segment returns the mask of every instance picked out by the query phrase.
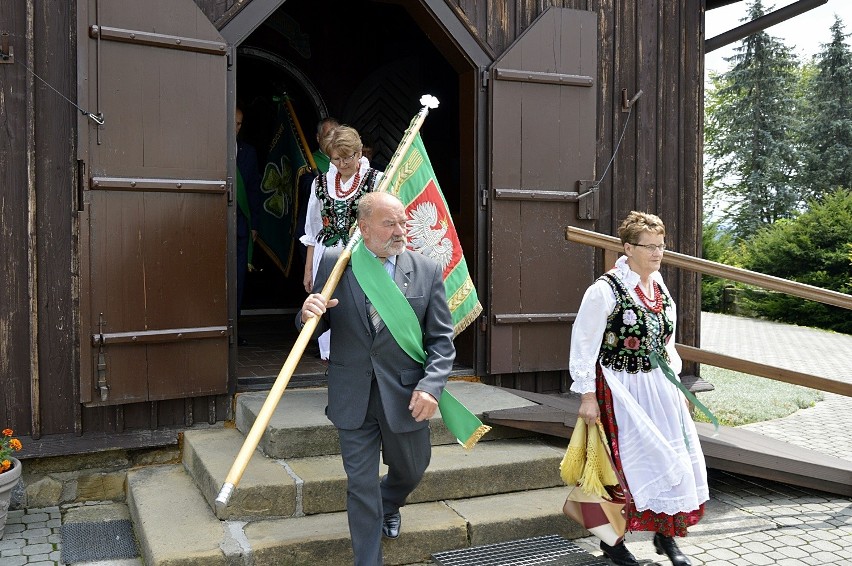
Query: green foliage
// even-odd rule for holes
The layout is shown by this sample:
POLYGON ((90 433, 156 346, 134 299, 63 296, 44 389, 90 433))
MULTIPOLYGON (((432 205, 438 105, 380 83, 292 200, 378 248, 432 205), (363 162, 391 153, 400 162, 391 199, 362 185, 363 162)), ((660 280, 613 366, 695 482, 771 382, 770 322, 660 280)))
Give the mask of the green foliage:
MULTIPOLYGON (((739 263, 736 257, 737 247, 731 234, 721 229, 719 221, 709 221, 705 221, 702 231, 702 257, 708 260, 735 266, 739 263)), ((701 302, 702 312, 729 312, 731 305, 725 302, 725 287, 734 286, 731 281, 708 275, 703 275, 701 285, 702 294, 701 302)))
POLYGON ((823 50, 816 58, 816 63, 811 71, 803 75, 803 113, 807 127, 802 130, 803 165, 800 177, 801 185, 810 197, 819 199, 838 188, 852 188, 852 51, 846 41, 842 21, 837 16, 831 28, 832 42, 823 45, 823 50))
MULTIPOLYGON (((711 366, 702 365, 702 378, 714 385, 716 390, 699 394, 699 400, 709 408, 724 426, 736 426, 779 418, 787 416, 802 408, 812 407, 817 401, 822 401, 824 396, 820 391, 711 366)), ((696 421, 710 422, 697 410, 694 417, 696 421)))
MULTIPOLYGON (((735 65, 727 74, 711 76, 712 88, 707 92, 705 127, 705 179, 708 210, 712 210, 714 204, 723 203, 717 213, 730 224, 737 239, 745 239, 756 233, 761 227, 792 216, 802 203, 801 191, 794 181, 799 159, 796 143, 800 126, 798 87, 799 79, 798 63, 791 49, 765 32, 758 32, 746 38, 731 61, 735 65)), ((765 15, 761 1, 756 0, 750 7, 748 21, 765 15)))
MULTIPOLYGON (((819 202, 812 201, 807 211, 794 219, 781 221, 765 228, 749 241, 742 255, 743 268, 844 293, 852 292, 849 250, 852 239, 852 191, 839 189, 819 202)), ((746 306, 757 314, 774 320, 829 329, 852 334, 852 318, 847 310, 778 293, 758 292, 747 293, 744 299, 746 306)))
MULTIPOLYGON (((761 31, 743 40, 729 72, 712 76, 705 103, 705 209, 718 223, 704 222, 704 258, 844 293, 852 293, 852 191, 852 55, 841 19, 835 18, 829 41, 811 61, 800 65, 785 44, 761 31)), ((847 310, 738 284, 738 313, 852 333, 852 317, 847 310)), ((702 309, 726 312, 724 289, 732 283, 707 276, 702 279, 702 309)), ((752 20, 765 14, 761 0, 753 0, 746 20, 752 20)))

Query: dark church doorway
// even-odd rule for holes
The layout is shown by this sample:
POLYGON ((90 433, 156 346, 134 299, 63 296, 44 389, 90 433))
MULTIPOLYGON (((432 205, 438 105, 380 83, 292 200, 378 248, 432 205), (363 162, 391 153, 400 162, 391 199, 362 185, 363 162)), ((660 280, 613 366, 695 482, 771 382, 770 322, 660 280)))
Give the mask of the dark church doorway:
MULTIPOLYGON (((237 49, 236 98, 245 115, 240 138, 256 147, 261 174, 265 172, 278 131, 282 100, 287 97, 312 152, 317 149, 316 126, 319 119, 330 116, 356 128, 363 137, 372 140, 376 155, 372 163, 381 169, 388 163, 410 120, 418 112, 420 95, 431 94, 440 99, 440 107, 429 114, 421 134, 458 229, 470 266, 475 266, 476 194, 474 185, 475 137, 474 101, 465 101, 462 93, 474 91, 469 83, 476 70, 453 67, 403 6, 391 3, 356 0, 346 2, 287 0, 247 37, 237 49)), ((266 387, 276 376, 296 337, 294 317, 306 295, 302 285, 305 255, 294 228, 288 252, 277 254, 277 259, 255 247, 253 264, 255 268, 247 277, 241 313, 238 320, 240 344, 237 367, 238 390, 266 387)), ((325 369, 314 341, 302 358, 291 383, 295 385, 323 384, 325 369)), ((470 373, 474 363, 474 330, 470 329, 457 338, 459 371, 470 373)), ((306 202, 295 191, 282 195, 264 191, 264 200, 278 198, 288 210, 282 221, 295 223, 306 202)), ((267 175, 264 190, 271 188, 267 175)))

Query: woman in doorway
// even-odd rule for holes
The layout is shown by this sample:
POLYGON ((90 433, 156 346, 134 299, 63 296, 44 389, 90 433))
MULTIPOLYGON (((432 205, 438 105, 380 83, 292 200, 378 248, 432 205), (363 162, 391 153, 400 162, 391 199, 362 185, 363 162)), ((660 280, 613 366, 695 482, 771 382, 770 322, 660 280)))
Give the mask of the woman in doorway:
MULTIPOLYGON (((320 143, 323 150, 330 158, 328 173, 318 176, 313 182, 306 215, 305 234, 299 239, 307 248, 307 252, 303 282, 306 292, 311 293, 318 265, 325 249, 345 246, 348 242, 350 228, 354 225, 358 202, 363 195, 377 188, 382 173, 370 167, 369 161, 362 155, 362 143, 358 133, 353 127, 339 126, 330 131, 320 143)), ((329 331, 319 337, 320 357, 326 361, 329 356, 329 331)))
MULTIPOLYGON (((571 390, 581 394, 580 416, 591 426, 601 419, 615 464, 626 481, 634 504, 627 510, 628 530, 655 531, 654 546, 658 554, 666 554, 675 566, 690 566, 691 562, 679 549, 673 537, 687 535, 687 528, 700 520, 709 497, 705 461, 686 400, 678 386, 682 362, 675 349, 676 306, 659 272, 664 250, 665 227, 659 216, 633 211, 622 223, 617 233, 625 251, 613 268, 588 288, 581 303, 572 332, 569 369, 573 379, 571 390)), ((613 547, 601 541, 601 549, 606 557, 619 566, 639 565, 623 540, 613 547)))

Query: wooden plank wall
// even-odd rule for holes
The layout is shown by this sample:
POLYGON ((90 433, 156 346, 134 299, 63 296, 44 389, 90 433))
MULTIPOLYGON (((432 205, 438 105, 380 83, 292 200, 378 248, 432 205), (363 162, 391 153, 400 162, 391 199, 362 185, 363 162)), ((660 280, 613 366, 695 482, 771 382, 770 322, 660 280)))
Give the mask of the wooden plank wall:
POLYGON ((194 0, 195 3, 214 25, 222 19, 227 19, 235 13, 242 9, 244 5, 248 4, 251 0, 194 0))
POLYGON ((111 433, 223 419, 228 409, 228 396, 209 397, 84 410, 79 402, 78 346, 79 320, 78 196, 76 123, 79 111, 60 95, 77 101, 77 2, 41 2, 25 0, 14 2, 0 2, 0 33, 7 32, 16 63, 0 65, 0 193, 0 261, 3 283, 0 287, 0 428, 11 427, 21 437, 70 437, 85 433, 111 433), (24 65, 45 81, 39 81, 24 65))
POLYGON ((76 183, 75 133, 76 109, 26 70, 25 65, 66 97, 76 101, 76 84, 74 36, 74 3, 25 1, 0 3, 0 31, 9 33, 16 63, 0 66, 0 120, 5 134, 0 137, 0 204, 3 236, 0 241, 4 283, 0 291, 0 376, 3 384, 0 388, 0 422, 23 435, 45 431, 60 433, 74 430, 76 367, 74 342, 76 334, 73 282, 76 272, 73 262, 72 226, 76 183))
MULTIPOLYGON (((621 112, 621 90, 626 89, 630 98, 641 89, 644 93, 636 104, 617 157, 601 186, 601 215, 596 230, 614 236, 620 222, 631 209, 646 210, 660 215, 667 226, 669 244, 674 250, 691 255, 701 255, 703 87, 703 2, 678 0, 445 0, 497 58, 524 31, 535 18, 550 6, 596 11, 599 19, 598 121, 597 176, 603 173, 624 127, 628 112, 621 112)), ((700 334, 700 276, 668 268, 664 276, 679 306, 678 342, 697 346, 700 334)), ((560 381, 556 376, 529 375, 515 376, 514 386, 528 390, 549 390, 560 381)), ((607 270, 601 254, 596 267, 598 272, 607 270)))

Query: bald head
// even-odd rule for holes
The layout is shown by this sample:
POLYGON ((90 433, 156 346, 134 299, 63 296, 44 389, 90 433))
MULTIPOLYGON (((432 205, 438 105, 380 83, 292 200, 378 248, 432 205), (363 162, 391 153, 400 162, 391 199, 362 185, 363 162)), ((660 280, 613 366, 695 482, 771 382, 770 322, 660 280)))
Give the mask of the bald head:
POLYGON ((357 212, 357 220, 367 219, 371 216, 377 203, 385 203, 391 205, 396 204, 404 208, 404 206, 399 198, 391 193, 385 192, 368 192, 359 200, 357 212))

